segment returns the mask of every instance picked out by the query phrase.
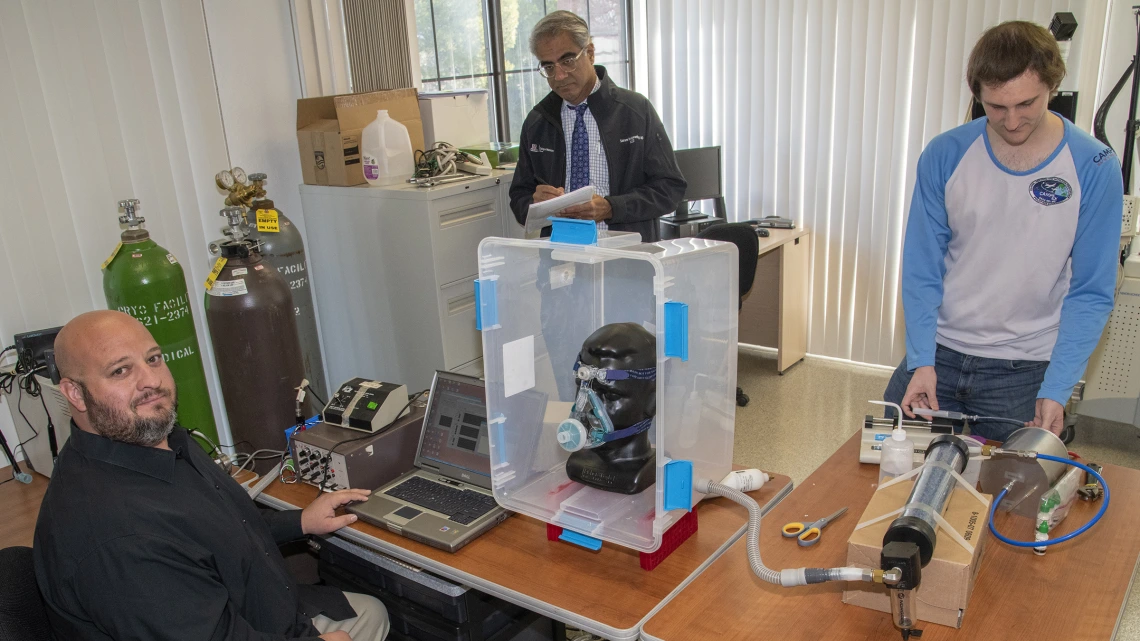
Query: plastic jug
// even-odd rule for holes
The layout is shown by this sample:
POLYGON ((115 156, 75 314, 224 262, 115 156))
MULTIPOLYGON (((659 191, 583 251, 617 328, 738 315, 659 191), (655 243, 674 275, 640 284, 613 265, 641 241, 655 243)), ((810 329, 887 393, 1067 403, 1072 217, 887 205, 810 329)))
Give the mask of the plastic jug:
POLYGON ((361 135, 361 149, 364 178, 373 186, 383 186, 403 183, 414 174, 413 152, 407 127, 389 117, 387 110, 378 110, 376 119, 364 128, 361 135))
POLYGON ((891 432, 891 437, 882 441, 880 464, 879 483, 882 484, 886 480, 900 476, 912 470, 914 465, 914 443, 908 437, 904 429, 897 427, 891 432))

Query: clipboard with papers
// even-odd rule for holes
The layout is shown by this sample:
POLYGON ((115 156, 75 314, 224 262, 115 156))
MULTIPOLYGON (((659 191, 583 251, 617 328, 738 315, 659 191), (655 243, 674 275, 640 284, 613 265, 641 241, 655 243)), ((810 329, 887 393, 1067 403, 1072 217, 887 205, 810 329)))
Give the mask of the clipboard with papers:
POLYGON ((542 228, 552 225, 549 218, 570 207, 590 202, 596 193, 593 184, 578 189, 546 201, 538 203, 532 203, 529 207, 525 227, 525 238, 530 239, 540 238, 542 228))

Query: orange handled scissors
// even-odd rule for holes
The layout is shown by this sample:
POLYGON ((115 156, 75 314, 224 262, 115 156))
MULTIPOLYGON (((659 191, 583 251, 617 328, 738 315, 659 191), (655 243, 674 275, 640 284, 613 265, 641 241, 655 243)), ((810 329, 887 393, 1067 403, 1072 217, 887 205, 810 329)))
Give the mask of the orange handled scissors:
POLYGON ((807 524, 799 522, 789 522, 783 526, 782 533, 785 538, 797 538, 798 545, 804 547, 815 545, 821 539, 821 530, 825 527, 832 521, 845 513, 848 508, 844 507, 831 515, 807 524))

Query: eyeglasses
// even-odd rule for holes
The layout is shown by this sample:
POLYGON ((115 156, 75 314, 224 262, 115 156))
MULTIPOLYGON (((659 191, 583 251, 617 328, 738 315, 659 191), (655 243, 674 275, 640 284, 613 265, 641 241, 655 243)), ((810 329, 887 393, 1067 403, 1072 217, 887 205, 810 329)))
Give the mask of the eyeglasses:
POLYGON ((564 72, 569 73, 574 71, 578 61, 586 51, 588 47, 582 49, 577 55, 558 60, 557 63, 550 63, 539 65, 538 71, 542 77, 547 78, 554 77, 556 65, 561 68, 564 72))

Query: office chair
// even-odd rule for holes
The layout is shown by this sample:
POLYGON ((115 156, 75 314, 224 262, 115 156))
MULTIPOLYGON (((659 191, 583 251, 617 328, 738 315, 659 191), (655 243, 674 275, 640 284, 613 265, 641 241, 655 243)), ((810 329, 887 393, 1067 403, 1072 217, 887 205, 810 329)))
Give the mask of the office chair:
MULTIPOLYGON (((739 297, 738 310, 742 307, 743 299, 749 292, 753 285, 758 259, 759 241, 755 230, 751 225, 744 223, 729 223, 711 226, 698 233, 697 238, 734 243, 738 247, 739 277, 739 297)), ((738 385, 737 390, 737 405, 742 407, 747 405, 750 399, 738 385)))
POLYGON ((33 566, 32 549, 28 547, 14 546, 0 550, 0 641, 52 641, 46 607, 39 591, 33 566))

